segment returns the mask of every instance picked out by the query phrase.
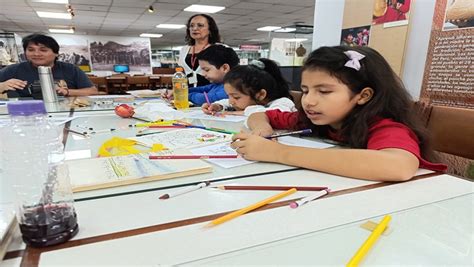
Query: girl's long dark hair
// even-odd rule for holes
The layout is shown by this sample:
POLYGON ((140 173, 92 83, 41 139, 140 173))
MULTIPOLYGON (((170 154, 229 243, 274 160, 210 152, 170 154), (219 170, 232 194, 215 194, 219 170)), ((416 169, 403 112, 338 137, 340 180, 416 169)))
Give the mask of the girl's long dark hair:
POLYGON ((243 65, 232 68, 224 77, 224 83, 228 83, 244 94, 250 96, 257 104, 261 104, 259 100, 257 100, 255 96, 261 89, 265 89, 267 93, 265 100, 272 101, 284 97, 292 99, 289 90, 288 82, 286 82, 281 73, 277 64, 272 60, 263 58, 259 58, 260 64, 264 64, 263 70, 259 67, 251 64, 249 65, 243 65))
MULTIPOLYGON (((378 119, 387 118, 405 125, 411 129, 419 139, 422 155, 428 159, 432 157, 428 142, 427 131, 415 111, 413 102, 401 79, 397 76, 388 63, 376 50, 368 47, 356 47, 337 46, 333 47, 321 47, 311 53, 305 61, 301 71, 324 71, 347 86, 352 91, 354 95, 360 93, 364 88, 369 87, 375 91, 371 100, 363 105, 357 105, 343 121, 340 133, 344 143, 353 148, 367 148, 368 132, 372 124, 378 119), (352 68, 344 66, 350 58, 343 53, 349 50, 357 51, 365 56, 360 62, 361 67, 358 71, 352 68)), ((317 135, 327 138, 330 126, 318 126, 311 123, 304 113, 304 111, 300 111, 300 119, 302 123, 313 128, 317 135)))

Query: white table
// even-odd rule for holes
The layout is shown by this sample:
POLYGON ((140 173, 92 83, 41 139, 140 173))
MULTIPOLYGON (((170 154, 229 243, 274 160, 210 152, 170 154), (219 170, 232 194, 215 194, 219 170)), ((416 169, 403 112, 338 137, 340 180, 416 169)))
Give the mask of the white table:
MULTIPOLYGON (((270 264, 274 265, 319 264, 341 265, 347 262, 370 233, 357 226, 368 220, 379 221, 384 214, 392 214, 391 232, 388 236, 383 235, 363 263, 368 265, 407 264, 431 265, 436 264, 450 264, 467 265, 472 264, 473 212, 473 183, 447 175, 439 175, 398 184, 382 183, 345 178, 306 170, 287 172, 229 181, 225 184, 269 185, 313 185, 328 186, 333 189, 332 195, 296 209, 288 208, 289 200, 305 196, 306 192, 298 192, 274 204, 270 209, 253 212, 211 228, 204 227, 207 222, 223 213, 243 207, 275 194, 271 191, 223 191, 211 188, 207 188, 164 201, 158 200, 158 196, 168 190, 132 194, 77 202, 76 206, 81 231, 73 240, 61 246, 51 247, 49 251, 28 250, 24 259, 33 266, 62 266, 72 263, 79 265, 141 265, 182 264, 199 265, 270 264)), ((19 258, 11 258, 2 264, 19 263, 19 258)), ((21 249, 18 241, 10 250, 21 249)))
MULTIPOLYGON (((275 164, 255 163, 237 168, 236 175, 226 169, 214 167, 214 173, 79 193, 75 195, 80 232, 76 237, 65 244, 40 250, 26 249, 19 236, 10 247, 6 258, 0 266, 18 266, 23 258, 25 266, 106 265, 145 265, 174 264, 207 265, 270 264, 275 265, 316 264, 344 265, 369 234, 357 226, 368 220, 379 221, 384 214, 393 214, 392 233, 380 239, 363 264, 375 265, 398 264, 404 265, 413 264, 427 265, 440 264, 472 265, 473 209, 473 183, 448 175, 426 174, 432 178, 416 179, 405 183, 393 184, 352 179, 275 164), (299 192, 269 206, 269 209, 256 211, 212 228, 202 228, 207 222, 226 212, 241 208, 275 194, 271 191, 222 191, 211 187, 164 201, 157 198, 162 194, 203 180, 215 180, 217 184, 328 186, 334 191, 329 196, 296 209, 291 209, 287 206, 290 200, 306 196, 306 192, 299 192)), ((84 117, 77 118, 71 124, 81 123, 122 129, 113 133, 126 137, 134 135, 135 129, 127 128, 131 121, 110 115, 110 111, 81 112, 84 117)), ((105 134, 86 140, 76 140, 69 134, 65 150, 94 149, 111 135, 105 134)), ((196 122, 207 126, 229 129, 237 125, 204 122, 196 122)))

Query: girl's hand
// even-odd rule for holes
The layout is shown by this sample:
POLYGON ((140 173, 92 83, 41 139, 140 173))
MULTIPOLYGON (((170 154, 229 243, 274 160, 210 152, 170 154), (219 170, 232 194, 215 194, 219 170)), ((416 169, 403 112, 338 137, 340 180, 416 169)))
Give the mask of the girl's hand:
POLYGON ((251 133, 255 135, 262 136, 262 137, 269 136, 273 134, 273 128, 271 127, 261 127, 253 129, 252 129, 251 133))
POLYGON ((209 115, 213 115, 217 112, 221 111, 223 108, 220 104, 212 103, 209 107, 209 104, 205 103, 202 105, 202 109, 204 113, 209 115))
POLYGON ((278 161, 278 156, 281 149, 281 144, 272 141, 256 135, 244 133, 239 133, 232 137, 233 142, 231 143, 231 147, 235 149, 237 153, 241 155, 244 159, 261 161, 276 162, 278 161))

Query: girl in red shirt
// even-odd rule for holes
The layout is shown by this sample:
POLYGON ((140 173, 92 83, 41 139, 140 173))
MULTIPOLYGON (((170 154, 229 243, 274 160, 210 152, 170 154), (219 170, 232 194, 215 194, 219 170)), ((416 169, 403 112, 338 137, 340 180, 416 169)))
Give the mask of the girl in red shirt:
POLYGON ((430 156, 425 129, 415 116, 411 99, 401 80, 393 71, 385 59, 376 51, 368 47, 337 47, 322 47, 310 53, 302 68, 302 110, 298 112, 283 112, 275 110, 252 114, 247 121, 252 133, 240 133, 233 136, 232 147, 246 159, 281 163, 344 176, 371 180, 394 181, 402 181, 411 179, 419 167, 443 172, 447 166, 429 162, 430 156), (288 129, 292 130, 310 128, 317 137, 332 139, 340 142, 343 148, 339 149, 321 149, 287 146, 261 137, 271 135, 274 129, 288 129))

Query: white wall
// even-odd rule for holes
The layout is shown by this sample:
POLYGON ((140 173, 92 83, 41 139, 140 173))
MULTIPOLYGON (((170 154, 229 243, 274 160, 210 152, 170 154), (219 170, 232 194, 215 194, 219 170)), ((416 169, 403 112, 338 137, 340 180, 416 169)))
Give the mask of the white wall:
POLYGON ((314 50, 322 46, 332 46, 339 45, 343 19, 345 0, 315 0, 315 4, 314 19, 312 50, 314 50))
POLYGON ((435 0, 419 0, 411 2, 410 23, 405 51, 405 58, 401 77, 406 87, 414 99, 418 100, 420 95, 424 70, 427 57, 428 48, 432 25, 435 5, 435 0))

